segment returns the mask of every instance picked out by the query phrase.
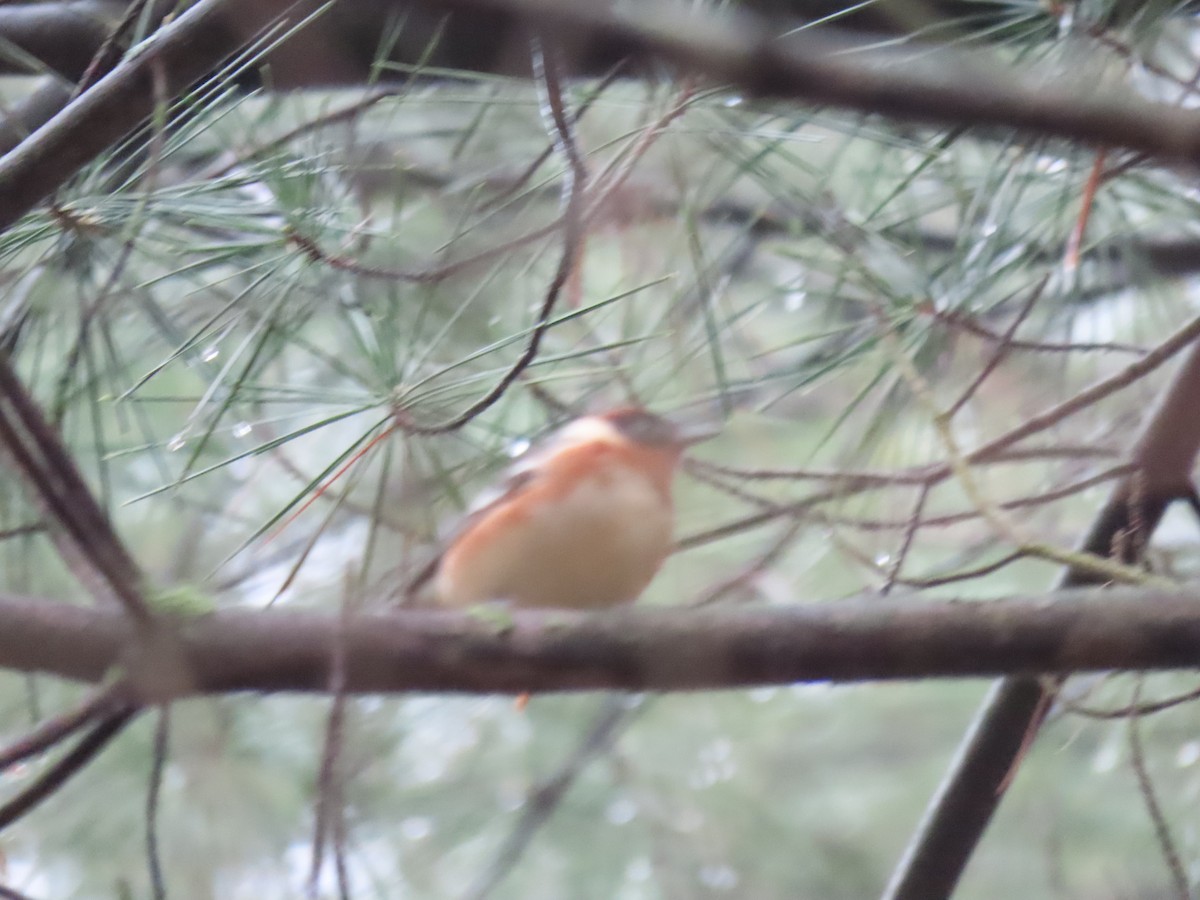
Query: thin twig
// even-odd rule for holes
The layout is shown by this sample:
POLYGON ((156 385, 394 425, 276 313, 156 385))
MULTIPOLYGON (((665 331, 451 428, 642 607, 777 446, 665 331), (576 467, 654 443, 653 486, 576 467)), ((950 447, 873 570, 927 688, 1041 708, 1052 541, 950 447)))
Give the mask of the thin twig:
POLYGON ((169 750, 170 718, 170 704, 159 706, 154 736, 152 762, 146 801, 146 852, 148 873, 154 900, 165 900, 167 892, 161 859, 158 831, 161 789, 169 750))
POLYGON ((257 158, 271 154, 281 149, 299 137, 331 125, 353 120, 381 101, 401 94, 406 86, 385 86, 373 90, 358 100, 304 122, 265 143, 241 152, 233 160, 209 167, 197 174, 196 180, 202 182, 213 181, 226 177, 237 167, 257 158))
POLYGON ((136 715, 139 709, 132 705, 127 705, 106 715, 64 756, 41 774, 35 781, 12 798, 0 806, 0 832, 28 813, 58 790, 74 775, 81 771, 136 715))
POLYGON ((332 842, 340 894, 344 899, 350 895, 346 879, 344 786, 339 763, 345 738, 346 684, 346 628, 351 612, 351 595, 348 583, 341 607, 340 628, 332 644, 330 668, 329 689, 332 698, 318 777, 312 857, 306 889, 307 897, 317 900, 320 894, 320 876, 323 866, 327 842, 332 842))
POLYGON ((113 684, 99 689, 93 693, 78 707, 70 712, 50 719, 37 726, 34 730, 0 750, 0 772, 17 763, 47 750, 74 734, 87 725, 123 703, 124 686, 113 684))
MULTIPOLYGON (((1180 900, 1189 900, 1191 894, 1187 875, 1160 802, 1156 794, 1147 766, 1140 731, 1140 716, 1136 713, 1129 718, 1128 734, 1131 764, 1137 780, 1139 789, 1153 824, 1156 839, 1171 877, 1176 897, 1180 900)), ((1144 676, 1139 674, 1135 677, 1133 697, 1130 704, 1135 710, 1139 705, 1144 676)))
MULTIPOLYGON (((537 171, 549 158, 556 148, 556 141, 551 141, 536 158, 529 163, 527 167, 499 192, 480 207, 480 212, 486 212, 499 206, 530 180, 537 171)), ((621 75, 624 65, 622 61, 612 68, 594 87, 588 97, 582 101, 572 115, 573 124, 578 125, 590 108, 617 79, 621 75)))
POLYGON ((1000 337, 987 360, 966 388, 947 410, 947 416, 952 417, 971 399, 983 383, 1007 356, 1012 348, 1015 334, 1035 306, 1049 281, 1051 275, 1047 274, 1039 281, 1005 331, 1000 337))
POLYGON ((887 571, 887 575, 881 589, 881 594, 885 596, 891 592, 899 577, 918 530, 921 526, 921 517, 931 489, 928 485, 922 485, 919 489, 917 498, 915 502, 899 548, 887 571))
POLYGON ((1141 358, 1115 374, 1096 382, 1068 399, 1028 419, 1004 434, 965 454, 966 461, 973 464, 979 458, 997 453, 1033 435, 1052 427, 1069 417, 1143 378, 1195 342, 1200 335, 1200 316, 1185 325, 1141 358))
MULTIPOLYGON (((15 372, 7 354, 0 352, 0 446, 46 511, 66 533, 67 539, 86 560, 111 593, 134 619, 143 624, 151 622, 151 614, 142 595, 142 576, 99 505, 58 435, 15 372)), ((84 584, 94 589, 94 580, 80 572, 84 584)), ((70 564, 72 558, 67 554, 63 559, 70 564)))
POLYGON ((752 560, 739 571, 710 588, 704 595, 688 605, 698 607, 712 605, 720 602, 731 593, 745 585, 775 563, 792 544, 796 536, 806 523, 801 518, 795 518, 758 557, 752 560))
POLYGON ((939 408, 931 387, 890 330, 883 329, 880 334, 882 344, 888 350, 902 377, 918 401, 928 412, 958 483, 974 507, 997 533, 1028 554, 1068 565, 1102 578, 1124 583, 1169 585, 1168 580, 1148 575, 1139 568, 1089 552, 1063 549, 1052 544, 1035 541, 1028 537, 1002 504, 998 504, 982 489, 968 455, 960 447, 948 414, 939 408))
MULTIPOLYGON (((292 226, 285 227, 284 237, 314 262, 361 277, 424 284, 433 284, 487 262, 510 255, 515 251, 551 235, 568 225, 565 212, 554 220, 501 243, 490 246, 455 261, 419 269, 403 268, 366 264, 348 256, 330 253, 311 237, 301 233, 292 226)), ((633 172, 637 163, 671 123, 688 109, 694 95, 694 87, 686 84, 677 102, 642 132, 638 139, 624 157, 613 161, 593 181, 590 198, 580 197, 581 235, 605 209, 633 172)))
POLYGON ((563 249, 557 269, 546 292, 525 350, 491 390, 461 413, 444 422, 431 425, 420 425, 410 422, 402 411, 398 411, 397 418, 403 430, 411 434, 432 435, 456 430, 471 421, 498 401, 536 358, 551 321, 551 315, 561 292, 578 262, 579 249, 586 232, 584 209, 588 175, 585 163, 576 144, 571 120, 565 109, 562 93, 561 70, 556 48, 544 47, 536 36, 533 40, 533 61, 538 84, 544 89, 543 110, 553 130, 556 147, 568 164, 563 176, 563 249))
POLYGON ((1164 711, 1200 698, 1200 687, 1159 701, 1130 704, 1112 709, 1101 709, 1083 706, 1061 695, 1057 699, 1057 704, 1069 712, 1088 718, 1100 720, 1113 720, 1129 718, 1135 716, 1143 717, 1164 711))
POLYGON ((149 0, 136 0, 127 6, 121 18, 111 29, 93 56, 83 74, 75 86, 71 95, 71 101, 94 84, 101 73, 101 68, 109 68, 119 58, 113 52, 117 44, 146 6, 149 0))
POLYGON ((1097 193, 1104 180, 1105 165, 1107 157, 1107 149, 1101 146, 1097 151, 1085 186, 1080 211, 1075 224, 1069 235, 1063 261, 1063 269, 1069 273, 1078 271, 1083 240, 1097 193))
POLYGON ((971 569, 964 569, 957 572, 935 577, 921 578, 897 578, 895 582, 907 587, 922 588, 920 589, 942 586, 961 581, 974 580, 993 573, 1027 556, 1023 551, 1018 550, 1009 553, 997 560, 971 569))
POLYGON ((580 743, 554 774, 534 789, 526 799, 522 813, 486 869, 465 896, 471 900, 485 900, 504 879, 526 852, 536 834, 560 805, 569 789, 591 762, 609 748, 619 735, 648 704, 645 700, 639 706, 631 708, 629 699, 621 696, 609 697, 580 743))
MULTIPOLYGON (((1141 356, 1147 352, 1145 348, 1137 345, 1119 342, 1059 342, 1013 339, 1008 342, 1008 348, 1013 351, 1052 353, 1076 353, 1097 352, 1135 354, 1141 356)), ((922 311, 927 312, 940 321, 953 327, 958 327, 970 334, 992 343, 1004 343, 1004 336, 989 329, 971 317, 960 312, 949 310, 936 310, 930 305, 922 307, 922 311)))
MULTIPOLYGON (((746 480, 810 480, 849 481, 868 486, 921 485, 943 480, 948 474, 945 463, 928 463, 890 471, 791 468, 783 469, 761 468, 750 469, 704 460, 691 460, 695 468, 746 480)), ((975 465, 1017 463, 1049 459, 1091 459, 1112 458, 1120 455, 1118 450, 1092 445, 1061 445, 1039 448, 1010 448, 972 459, 975 465)))

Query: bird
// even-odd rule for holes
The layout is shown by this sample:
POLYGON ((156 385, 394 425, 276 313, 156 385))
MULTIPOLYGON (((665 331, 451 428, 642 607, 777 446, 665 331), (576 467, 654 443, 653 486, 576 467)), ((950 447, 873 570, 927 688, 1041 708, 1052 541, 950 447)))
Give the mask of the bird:
POLYGON ((625 407, 573 419, 538 446, 519 457, 500 486, 479 499, 452 536, 442 554, 428 569, 436 604, 459 609, 498 600, 519 608, 602 609, 632 602, 644 591, 673 547, 674 517, 672 481, 686 447, 713 436, 714 430, 680 425, 639 407, 625 407))

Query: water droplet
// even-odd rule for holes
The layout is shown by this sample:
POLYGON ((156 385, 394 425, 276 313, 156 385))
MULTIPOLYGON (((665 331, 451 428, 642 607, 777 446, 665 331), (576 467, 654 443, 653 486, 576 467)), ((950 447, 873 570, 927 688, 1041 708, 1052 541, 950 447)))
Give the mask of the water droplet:
POLYGON ((497 791, 497 806, 502 812, 512 813, 524 807, 527 801, 525 792, 513 784, 506 784, 499 787, 497 791))
POLYGON ((764 687, 751 690, 748 695, 752 702, 761 704, 766 703, 773 699, 778 694, 778 688, 774 687, 764 687))
POLYGON ((890 554, 886 553, 879 553, 874 560, 876 566, 883 567, 887 566, 891 562, 892 558, 890 554))
POLYGON ((1111 741, 1100 747, 1093 757, 1091 768, 1093 773, 1100 774, 1106 773, 1115 769, 1120 759, 1120 748, 1117 742, 1111 741))
POLYGON ((1058 24, 1058 37, 1061 39, 1070 35, 1074 26, 1074 22, 1075 12, 1072 4, 1062 4, 1058 7, 1059 11, 1058 24))
POLYGON ((807 291, 803 290, 793 290, 784 295, 784 309, 788 312, 797 312, 803 307, 807 297, 807 291))
POLYGON ((736 887, 739 881, 738 873, 731 866, 724 864, 718 865, 709 865, 702 867, 699 874, 701 882, 708 887, 716 890, 729 891, 736 887))
POLYGON ((629 797, 619 797, 609 804, 605 813, 607 821, 614 825, 624 825, 636 818, 638 811, 638 804, 629 797))
POLYGON ((1196 741, 1190 741, 1181 745, 1176 755, 1175 760, 1177 766, 1181 768, 1188 767, 1200 761, 1200 742, 1196 741))
POLYGON ((740 106, 745 102, 743 96, 734 94, 728 97, 723 101, 723 105, 728 108, 735 108, 740 106))
POLYGON ((184 433, 180 432, 171 438, 167 444, 167 450, 170 452, 177 452, 183 448, 186 444, 186 438, 184 433))
POLYGON ((220 354, 219 346, 215 345, 211 345, 203 351, 201 358, 203 362, 211 362, 218 358, 220 354))
POLYGON ((427 817, 413 816, 404 819, 401 823, 401 831, 403 835, 407 840, 414 841, 422 840, 430 835, 433 829, 431 820, 427 817))
POLYGON ((509 442, 506 448, 507 455, 511 458, 515 458, 523 454, 529 450, 531 443, 529 439, 523 438, 516 438, 509 442))
POLYGON ((243 438, 249 435, 252 431, 252 427, 249 423, 243 422, 238 422, 233 426, 232 433, 235 438, 243 438))

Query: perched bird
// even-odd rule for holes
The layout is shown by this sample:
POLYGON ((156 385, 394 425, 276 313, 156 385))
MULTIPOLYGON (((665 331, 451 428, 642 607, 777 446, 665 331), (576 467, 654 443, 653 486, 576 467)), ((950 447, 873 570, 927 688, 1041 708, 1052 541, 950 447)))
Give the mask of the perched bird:
POLYGON ((602 608, 633 601, 648 585, 672 547, 673 520, 672 479, 685 447, 712 434, 689 434, 685 428, 638 408, 625 408, 573 420, 542 445, 519 458, 500 489, 468 515, 436 565, 432 585, 439 604, 460 607, 496 600, 524 607, 602 608))

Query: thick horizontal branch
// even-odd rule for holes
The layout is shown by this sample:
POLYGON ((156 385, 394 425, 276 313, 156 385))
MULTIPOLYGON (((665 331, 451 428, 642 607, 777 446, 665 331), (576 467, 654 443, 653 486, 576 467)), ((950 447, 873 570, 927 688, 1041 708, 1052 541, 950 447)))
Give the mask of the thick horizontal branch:
MULTIPOLYGON (((825 27, 787 31, 792 22, 745 7, 719 11, 696 9, 683 14, 677 5, 649 0, 621 9, 582 0, 416 0, 406 3, 341 0, 327 8, 316 27, 305 28, 264 56, 272 88, 310 87, 408 75, 412 66, 529 75, 528 36, 532 28, 557 37, 572 74, 599 74, 624 59, 630 72, 654 71, 662 62, 747 94, 877 113, 898 120, 949 126, 986 126, 1139 151, 1161 160, 1200 163, 1200 114, 1139 96, 1117 84, 1102 86, 1072 78, 1061 70, 1017 70, 985 51, 917 43, 891 48, 849 30, 825 27), (382 70, 378 66, 379 34, 396 35, 382 70)), ((207 15, 203 28, 191 28, 187 46, 156 39, 172 93, 207 72, 232 49, 249 41, 277 9, 298 20, 285 0, 255 0, 207 15)), ((93 99, 116 123, 90 122, 85 151, 68 152, 71 171, 149 114, 147 82, 126 78, 123 96, 93 99)), ((147 61, 135 58, 126 63, 144 69, 147 61)))
POLYGON ((0 667, 96 683, 121 666, 137 690, 177 695, 247 691, 321 692, 329 688, 335 643, 344 639, 345 689, 353 694, 415 691, 512 693, 600 689, 666 691, 729 688, 811 681, 843 682, 1121 669, 1144 670, 1200 667, 1200 596, 1143 589, 1091 589, 1046 596, 979 602, 923 602, 872 598, 810 606, 715 609, 627 609, 602 613, 522 612, 492 616, 426 611, 363 614, 344 624, 337 614, 282 611, 226 611, 181 622, 175 634, 148 648, 136 646, 136 631, 120 612, 0 595, 0 667))
POLYGON ((1104 146, 1128 148, 1166 159, 1200 162, 1200 115, 1120 91, 1066 78, 1062 71, 1029 74, 1003 66, 977 51, 962 53, 946 47, 911 45, 883 49, 858 37, 827 28, 795 31, 782 37, 769 20, 743 11, 682 13, 672 5, 644 2, 619 13, 609 6, 576 0, 443 0, 449 7, 490 11, 502 9, 521 14, 540 28, 555 31, 566 46, 591 55, 617 51, 635 60, 661 59, 716 82, 736 86, 750 95, 795 100, 872 112, 899 119, 946 125, 996 126, 1104 146))

